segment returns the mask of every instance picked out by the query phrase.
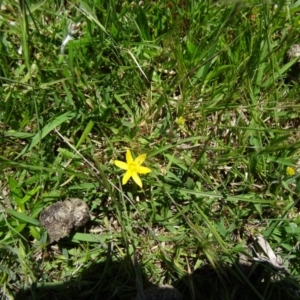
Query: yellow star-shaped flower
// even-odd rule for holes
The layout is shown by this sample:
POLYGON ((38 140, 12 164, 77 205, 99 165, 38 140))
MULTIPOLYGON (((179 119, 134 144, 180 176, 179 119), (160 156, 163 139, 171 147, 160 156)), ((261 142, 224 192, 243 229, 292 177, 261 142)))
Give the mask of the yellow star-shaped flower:
POLYGON ((151 169, 141 166, 141 164, 145 161, 146 157, 146 154, 142 154, 138 156, 134 161, 133 159, 130 150, 127 150, 126 155, 126 162, 124 162, 117 160, 114 161, 114 164, 118 167, 124 170, 126 170, 126 172, 123 177, 122 182, 123 185, 127 183, 130 178, 132 177, 132 178, 136 184, 142 188, 142 182, 138 174, 146 174, 151 172, 151 169))
POLYGON ((290 176, 296 175, 294 174, 296 173, 294 168, 289 166, 286 168, 286 174, 290 176))
POLYGON ((184 127, 185 123, 186 120, 182 116, 178 118, 177 117, 175 121, 179 127, 184 127))

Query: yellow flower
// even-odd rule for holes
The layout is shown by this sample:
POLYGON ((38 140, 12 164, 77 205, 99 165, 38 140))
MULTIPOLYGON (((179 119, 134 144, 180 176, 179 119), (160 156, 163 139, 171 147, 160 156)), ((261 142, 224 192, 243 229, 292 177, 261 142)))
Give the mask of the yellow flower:
POLYGON ((130 150, 127 150, 126 155, 126 162, 124 162, 117 160, 114 161, 114 164, 118 167, 124 170, 126 170, 126 172, 123 177, 122 182, 123 185, 127 183, 130 178, 132 177, 136 184, 142 188, 142 182, 138 174, 138 173, 142 174, 146 174, 151 172, 151 169, 141 166, 141 164, 145 161, 146 157, 146 154, 142 154, 138 156, 134 161, 133 159, 130 150))
POLYGON ((183 127, 185 123, 186 119, 185 121, 185 118, 181 117, 178 118, 177 117, 175 121, 179 127, 183 127))
POLYGON ((286 174, 290 176, 296 175, 295 174, 295 169, 292 167, 288 166, 286 169, 286 174))

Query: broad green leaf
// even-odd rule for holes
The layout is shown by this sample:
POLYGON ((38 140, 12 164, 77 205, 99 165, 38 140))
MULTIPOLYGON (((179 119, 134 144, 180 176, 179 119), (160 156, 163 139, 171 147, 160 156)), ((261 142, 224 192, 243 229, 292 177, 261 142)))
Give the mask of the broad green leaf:
POLYGON ((136 14, 137 16, 136 21, 138 30, 139 30, 141 37, 144 41, 149 41, 150 39, 150 32, 147 20, 147 16, 145 14, 143 9, 138 5, 136 14))
POLYGON ((57 127, 63 123, 75 117, 77 115, 73 112, 67 112, 63 114, 56 117, 51 121, 39 132, 34 136, 29 146, 26 146, 18 156, 17 158, 21 156, 38 144, 41 140, 57 127))
POLYGON ((83 241, 86 242, 99 243, 103 243, 112 240, 113 238, 117 238, 116 234, 113 235, 109 234, 98 234, 100 235, 95 234, 79 233, 74 233, 76 234, 72 237, 72 241, 77 242, 83 241))
POLYGON ((11 195, 13 199, 21 210, 23 211, 24 210, 24 206, 22 202, 23 194, 21 188, 18 183, 14 178, 9 178, 9 185, 11 193, 11 195))
POLYGON ((18 163, 7 159, 1 156, 0 157, 0 163, 3 165, 19 168, 34 171, 43 171, 51 173, 55 173, 72 175, 83 178, 89 178, 89 176, 85 174, 72 171, 73 170, 67 169, 55 168, 51 168, 35 165, 29 165, 21 163, 18 163))
POLYGON ((30 200, 32 197, 33 196, 41 189, 41 186, 36 186, 34 189, 26 193, 26 194, 21 201, 22 205, 23 204, 30 200))
POLYGON ((36 226, 40 226, 40 222, 37 220, 33 218, 28 216, 24 213, 15 211, 11 209, 6 209, 6 213, 7 213, 13 216, 19 220, 23 222, 25 222, 36 226))
POLYGON ((11 130, 6 132, 5 131, 5 135, 6 137, 19 138, 29 138, 35 135, 32 133, 22 132, 18 132, 11 130))
POLYGON ((89 121, 89 122, 86 127, 79 140, 76 146, 76 148, 78 148, 88 136, 92 129, 94 125, 94 122, 93 121, 89 121))
POLYGON ((37 231, 36 227, 32 226, 29 226, 30 232, 33 237, 38 240, 40 239, 40 234, 38 230, 37 231))

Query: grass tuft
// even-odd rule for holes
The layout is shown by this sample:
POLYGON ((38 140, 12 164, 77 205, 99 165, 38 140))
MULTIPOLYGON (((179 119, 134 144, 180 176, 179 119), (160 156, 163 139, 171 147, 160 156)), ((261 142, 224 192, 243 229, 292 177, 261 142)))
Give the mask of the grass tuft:
POLYGON ((296 299, 299 292, 299 201, 300 189, 299 114, 299 62, 287 54, 299 35, 300 5, 299 1, 228 1, 79 1, 73 4, 54 1, 31 2, 6 0, 1 2, 0 77, 2 89, 0 100, 0 284, 2 299, 131 299, 148 287, 164 284, 176 286, 186 299, 296 299), (91 210, 91 219, 87 225, 58 242, 50 244, 45 230, 38 221, 41 211, 53 203, 73 197, 83 199, 91 210), (275 253, 282 258, 290 277, 262 262, 242 265, 240 257, 247 256, 258 235, 266 239, 275 253), (141 189, 132 179, 122 186, 123 171, 114 166, 114 160, 123 160, 128 148, 135 158, 144 153, 148 155, 143 165, 151 169, 151 173, 140 175, 143 185, 141 189))

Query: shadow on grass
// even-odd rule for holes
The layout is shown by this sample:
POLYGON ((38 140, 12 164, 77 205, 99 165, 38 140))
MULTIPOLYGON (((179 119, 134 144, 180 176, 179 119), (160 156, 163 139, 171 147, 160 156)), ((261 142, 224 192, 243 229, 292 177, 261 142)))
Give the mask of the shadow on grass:
MULTIPOLYGON (((232 266, 220 267, 216 270, 207 264, 197 269, 191 274, 178 279, 173 285, 178 289, 183 296, 183 300, 210 300, 214 299, 231 300, 282 299, 286 300, 293 299, 300 299, 299 292, 299 285, 296 280, 290 276, 281 274, 277 271, 272 270, 263 264, 255 263, 254 265, 245 267, 238 264, 232 266)), ((137 293, 136 280, 137 275, 143 282, 144 287, 154 286, 149 283, 143 271, 140 274, 134 266, 130 257, 125 257, 120 261, 114 261, 110 253, 107 253, 107 259, 99 263, 92 263, 78 275, 77 279, 56 283, 34 284, 27 288, 18 292, 15 296, 16 300, 34 299, 39 300, 45 299, 73 300, 77 299, 106 300, 112 299, 119 300, 135 299, 137 293)), ((172 300, 175 298, 158 298, 145 298, 145 300, 172 300)))
POLYGON ((129 258, 125 258, 120 261, 113 261, 113 256, 108 252, 103 262, 88 262, 80 268, 78 265, 79 270, 71 280, 66 279, 62 282, 50 283, 49 282, 33 284, 25 289, 19 291, 15 296, 15 300, 27 300, 32 299, 41 300, 56 299, 60 300, 91 299, 108 299, 125 300, 130 299, 135 295, 136 289, 136 285, 133 267, 129 258))
POLYGON ((245 267, 237 263, 232 266, 221 267, 217 270, 213 268, 209 265, 205 265, 192 273, 177 281, 175 285, 181 292, 184 300, 193 299, 200 300, 215 300, 219 299, 226 300, 251 300, 282 299, 286 300, 291 299, 300 299, 299 289, 299 285, 296 280, 291 277, 278 273, 262 264, 256 263, 251 266, 245 267))

